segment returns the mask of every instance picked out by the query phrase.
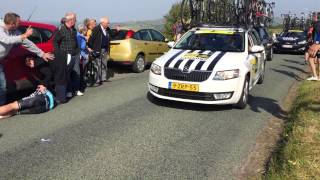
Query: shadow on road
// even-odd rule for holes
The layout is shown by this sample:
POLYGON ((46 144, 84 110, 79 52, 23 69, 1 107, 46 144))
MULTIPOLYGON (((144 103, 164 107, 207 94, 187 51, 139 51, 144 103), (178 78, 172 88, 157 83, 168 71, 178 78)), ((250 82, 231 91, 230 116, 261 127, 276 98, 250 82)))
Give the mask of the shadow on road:
POLYGON ((133 73, 132 68, 131 70, 131 66, 118 64, 116 63, 110 62, 108 65, 108 70, 109 70, 117 74, 122 74, 133 73))
POLYGON ((0 138, 4 135, 0 133, 0 138))
POLYGON ((255 97, 251 95, 250 95, 248 104, 251 110, 255 112, 261 112, 261 110, 263 110, 267 112, 280 119, 285 119, 287 115, 287 112, 282 109, 278 103, 278 101, 269 98, 263 97, 255 97))
POLYGON ((300 81, 305 80, 303 78, 298 75, 294 73, 289 71, 276 69, 272 68, 269 68, 275 72, 286 75, 297 80, 298 81, 300 81))
POLYGON ((303 62, 301 62, 293 60, 287 59, 282 59, 286 62, 297 64, 300 65, 305 65, 305 63, 303 62))
POLYGON ((113 63, 110 63, 108 64, 107 79, 113 78, 115 75, 116 74, 129 74, 134 72, 132 71, 130 66, 126 66, 113 63))
MULTIPOLYGON (((137 73, 133 72, 132 67, 131 65, 124 65, 112 62, 111 61, 108 65, 107 77, 108 79, 112 78, 117 74, 135 74, 137 73)), ((146 69, 147 71, 150 67, 150 65, 146 65, 145 71, 146 69)))
POLYGON ((181 102, 164 100, 153 96, 150 92, 148 92, 147 97, 148 100, 154 104, 164 107, 181 109, 185 110, 200 111, 221 111, 232 110, 234 106, 230 105, 225 105, 221 106, 215 105, 210 105, 198 104, 181 102))
MULTIPOLYGON (((231 105, 217 106, 219 105, 208 105, 196 104, 179 102, 163 100, 155 97, 149 93, 148 93, 147 97, 149 101, 157 105, 164 107, 172 108, 176 108, 185 110, 204 111, 222 111, 231 110, 235 108, 231 105)), ((248 105, 252 111, 257 112, 265 111, 280 119, 284 119, 285 118, 287 114, 279 105, 277 101, 269 98, 261 97, 255 97, 251 95, 250 96, 248 105)))
POLYGON ((288 65, 282 65, 284 64, 280 65, 280 66, 285 67, 291 69, 293 69, 302 73, 306 74, 310 73, 304 70, 304 69, 292 66, 288 65))

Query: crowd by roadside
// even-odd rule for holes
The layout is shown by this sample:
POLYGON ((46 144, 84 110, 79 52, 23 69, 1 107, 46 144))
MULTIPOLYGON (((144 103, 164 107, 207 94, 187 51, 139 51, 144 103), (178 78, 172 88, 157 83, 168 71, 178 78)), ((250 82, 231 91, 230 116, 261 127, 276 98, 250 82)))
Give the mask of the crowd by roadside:
MULTIPOLYGON (((109 26, 109 17, 102 17, 98 25, 95 19, 85 19, 83 23, 76 27, 77 18, 75 13, 71 12, 65 14, 57 31, 55 32, 53 42, 54 52, 48 53, 44 52, 28 39, 33 33, 32 27, 27 28, 26 32, 22 34, 17 30, 20 23, 20 15, 10 12, 4 15, 3 22, 0 23, 0 119, 12 116, 18 114, 40 113, 48 111, 52 109, 56 106, 67 102, 74 96, 83 96, 86 85, 84 81, 84 67, 91 60, 98 69, 96 85, 102 85, 107 79, 107 62, 109 58, 110 46, 110 37, 111 32, 109 26), (37 73, 30 73, 30 77, 33 78, 37 88, 34 93, 26 97, 8 104, 6 96, 7 94, 7 88, 3 62, 8 54, 12 48, 18 44, 23 45, 26 49, 34 54, 34 56, 28 56, 25 60, 25 65, 36 70, 37 73)), ((118 33, 114 31, 111 33, 118 33)))

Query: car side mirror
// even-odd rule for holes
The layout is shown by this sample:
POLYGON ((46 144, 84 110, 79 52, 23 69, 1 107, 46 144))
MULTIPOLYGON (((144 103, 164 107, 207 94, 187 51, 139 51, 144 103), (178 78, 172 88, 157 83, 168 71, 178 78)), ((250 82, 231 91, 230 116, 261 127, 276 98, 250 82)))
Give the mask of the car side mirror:
POLYGON ((254 46, 250 48, 249 47, 249 52, 252 53, 261 53, 265 50, 263 46, 260 46, 256 45, 254 46))
POLYGON ((175 42, 173 41, 171 41, 167 43, 168 47, 171 48, 174 46, 175 42))

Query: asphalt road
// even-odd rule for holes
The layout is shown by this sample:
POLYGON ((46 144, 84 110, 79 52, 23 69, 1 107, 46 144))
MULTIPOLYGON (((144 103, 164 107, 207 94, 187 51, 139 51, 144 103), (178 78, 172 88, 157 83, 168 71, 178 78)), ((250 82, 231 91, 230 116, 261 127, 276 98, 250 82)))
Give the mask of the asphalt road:
POLYGON ((291 85, 297 80, 301 80, 298 75, 305 72, 305 66, 301 55, 275 55, 274 60, 267 63, 267 70, 264 84, 256 86, 251 92, 249 106, 244 110, 234 109, 230 106, 208 106, 162 101, 150 101, 147 95, 147 89, 148 71, 141 74, 127 73, 118 74, 103 86, 88 89, 83 97, 77 97, 67 104, 60 106, 48 113, 38 115, 16 116, 6 120, 0 121, 0 179, 115 179, 232 179, 235 169, 240 166, 254 144, 256 136, 266 123, 269 118, 283 116, 279 104, 286 95, 291 85))

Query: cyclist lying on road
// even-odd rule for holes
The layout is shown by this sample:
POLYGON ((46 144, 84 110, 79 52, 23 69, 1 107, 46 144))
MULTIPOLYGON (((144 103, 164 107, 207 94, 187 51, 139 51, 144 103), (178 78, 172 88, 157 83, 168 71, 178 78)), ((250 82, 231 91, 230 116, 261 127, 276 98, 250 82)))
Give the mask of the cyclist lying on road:
POLYGON ((54 100, 54 97, 50 91, 45 89, 38 88, 36 91, 27 97, 20 99, 22 100, 15 101, 6 105, 0 106, 0 119, 2 119, 10 117, 17 114, 37 114, 45 112, 52 110, 55 106, 56 104, 54 100))

